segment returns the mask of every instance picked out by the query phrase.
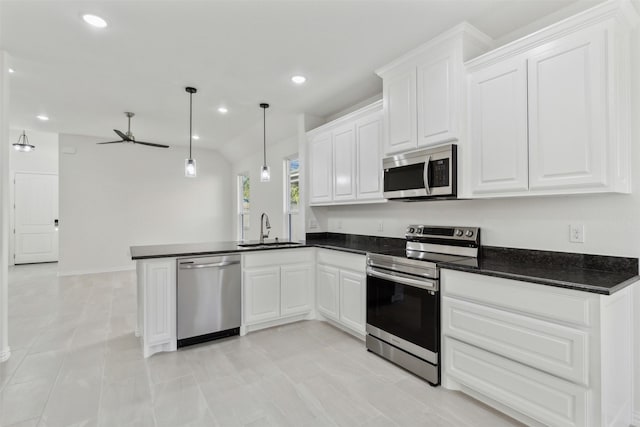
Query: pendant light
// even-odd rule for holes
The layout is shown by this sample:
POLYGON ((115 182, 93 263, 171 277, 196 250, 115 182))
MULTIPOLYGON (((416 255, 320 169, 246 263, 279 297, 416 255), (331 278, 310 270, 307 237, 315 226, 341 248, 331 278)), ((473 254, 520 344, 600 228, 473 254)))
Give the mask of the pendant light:
POLYGON ((196 161, 192 157, 192 95, 197 92, 197 89, 192 87, 186 87, 185 91, 189 93, 189 100, 190 105, 189 116, 189 158, 185 160, 185 177, 196 177, 196 161))
POLYGON ((266 109, 270 107, 268 103, 261 103, 259 104, 263 111, 263 155, 264 153, 263 161, 263 166, 261 167, 260 178, 260 182, 270 182, 270 169, 266 162, 266 109))
POLYGON ((28 139, 26 135, 26 132, 23 130, 22 134, 20 135, 18 140, 16 143, 12 144, 15 150, 18 151, 25 152, 29 152, 35 150, 35 146, 29 143, 28 139))

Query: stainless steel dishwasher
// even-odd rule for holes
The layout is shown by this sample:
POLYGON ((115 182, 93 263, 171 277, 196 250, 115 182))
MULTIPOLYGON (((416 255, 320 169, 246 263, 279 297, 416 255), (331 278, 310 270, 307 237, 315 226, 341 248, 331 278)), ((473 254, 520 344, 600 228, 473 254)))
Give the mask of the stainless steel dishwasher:
POLYGON ((240 255, 225 255, 219 256, 178 259, 177 302, 177 346, 181 347, 239 334, 239 330, 241 323, 241 274, 240 255))

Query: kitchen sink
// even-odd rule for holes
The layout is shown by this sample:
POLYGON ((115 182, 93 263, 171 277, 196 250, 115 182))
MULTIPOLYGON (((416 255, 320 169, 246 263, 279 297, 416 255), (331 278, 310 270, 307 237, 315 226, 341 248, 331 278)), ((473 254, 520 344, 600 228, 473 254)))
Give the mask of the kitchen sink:
POLYGON ((239 247, 248 248, 272 247, 297 246, 302 245, 297 242, 284 241, 280 242, 276 241, 274 242, 269 242, 257 243, 253 242, 249 243, 242 243, 238 244, 239 247))

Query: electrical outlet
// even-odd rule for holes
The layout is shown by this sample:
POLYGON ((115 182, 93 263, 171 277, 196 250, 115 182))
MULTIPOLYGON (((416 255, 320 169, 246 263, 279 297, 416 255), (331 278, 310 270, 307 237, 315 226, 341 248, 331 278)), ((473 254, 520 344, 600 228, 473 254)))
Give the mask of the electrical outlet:
POLYGON ((342 221, 340 220, 338 220, 336 226, 337 229, 342 229, 342 221))
POLYGON ((577 243, 584 243, 585 239, 585 229, 583 224, 571 224, 570 227, 570 234, 569 238, 570 242, 577 243))
POLYGON ((309 221, 309 229, 317 229, 318 227, 318 221, 312 218, 309 221))
POLYGON ((382 221, 379 221, 378 226, 378 231, 382 232, 383 230, 384 232, 384 226, 382 221))

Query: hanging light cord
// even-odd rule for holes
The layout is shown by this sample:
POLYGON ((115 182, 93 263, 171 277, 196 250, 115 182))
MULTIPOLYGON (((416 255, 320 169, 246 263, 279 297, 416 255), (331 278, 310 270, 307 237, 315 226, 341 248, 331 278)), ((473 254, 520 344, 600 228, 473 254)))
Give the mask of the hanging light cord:
POLYGON ((190 148, 189 159, 192 159, 192 97, 193 93, 190 92, 189 97, 190 95, 190 107, 189 122, 190 120, 189 126, 190 144, 190 148))
POLYGON ((263 166, 266 166, 266 108, 263 107, 263 161, 263 166))

